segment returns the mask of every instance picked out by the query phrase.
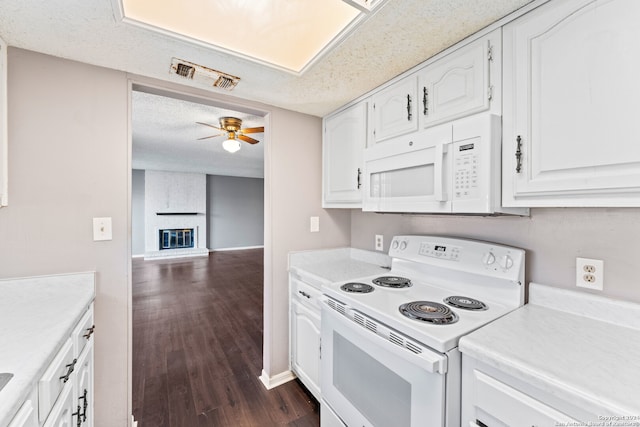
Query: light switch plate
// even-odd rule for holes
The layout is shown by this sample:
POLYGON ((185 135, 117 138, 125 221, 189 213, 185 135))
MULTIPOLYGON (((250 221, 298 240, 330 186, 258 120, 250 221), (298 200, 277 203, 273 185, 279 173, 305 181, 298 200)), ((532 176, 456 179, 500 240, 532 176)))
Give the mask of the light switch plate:
POLYGON ((319 232, 319 217, 315 216, 311 216, 313 217, 310 217, 310 232, 319 232))
POLYGON ((100 218, 93 218, 93 241, 99 241, 112 240, 112 217, 102 217, 100 218))

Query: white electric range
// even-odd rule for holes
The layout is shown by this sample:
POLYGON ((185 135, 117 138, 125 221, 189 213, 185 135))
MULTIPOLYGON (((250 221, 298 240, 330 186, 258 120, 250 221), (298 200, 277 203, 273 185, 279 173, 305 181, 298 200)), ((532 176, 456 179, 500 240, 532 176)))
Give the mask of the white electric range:
POLYGON ((323 426, 459 426, 461 357, 457 347, 459 338, 523 305, 524 297, 524 250, 486 242, 438 236, 395 236, 388 251, 392 261, 390 272, 382 276, 372 276, 323 286, 321 376, 322 404, 321 422, 323 426))

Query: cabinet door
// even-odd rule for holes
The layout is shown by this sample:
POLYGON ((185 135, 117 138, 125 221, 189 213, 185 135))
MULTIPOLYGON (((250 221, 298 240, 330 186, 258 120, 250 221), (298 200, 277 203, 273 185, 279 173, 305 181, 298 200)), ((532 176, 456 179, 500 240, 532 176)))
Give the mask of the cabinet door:
POLYGON ((80 409, 80 418, 83 426, 89 427, 93 427, 93 342, 91 341, 86 344, 82 353, 78 359, 76 376, 75 380, 74 397, 74 401, 80 409))
MULTIPOLYGON (((424 128, 440 123, 489 109, 494 97, 497 103, 500 99, 500 59, 501 45, 500 30, 496 30, 489 35, 460 48, 424 68, 419 75, 420 82, 419 87, 421 98, 420 110, 424 128)), ((500 113, 498 107, 496 113, 500 113)))
POLYGON ((640 129, 638 114, 640 110, 640 82, 637 71, 640 67, 640 56, 632 52, 640 52, 640 28, 636 22, 640 12, 640 2, 632 0, 571 0, 563 2, 551 2, 536 9, 504 27, 503 203, 508 206, 640 206, 640 144, 637 139, 640 129))
POLYGON ((70 381, 65 386, 58 400, 49 414, 43 427, 75 427, 77 423, 74 422, 78 414, 79 408, 74 402, 72 392, 73 387, 70 381))
POLYGON ((320 388, 319 384, 320 376, 320 315, 295 302, 292 306, 292 349, 292 368, 299 378, 318 400, 320 400, 320 388))
POLYGON ((363 151, 366 146, 367 136, 367 116, 368 102, 362 102, 325 119, 324 124, 323 153, 323 207, 359 207, 361 202, 361 190, 362 156, 363 151))
POLYGON ((27 399, 23 404, 18 412, 14 417, 10 423, 8 427, 39 427, 36 409, 32 399, 27 399))
POLYGON ((397 136, 406 134, 418 130, 417 101, 417 80, 416 76, 409 76, 394 84, 372 96, 373 136, 373 145, 397 136))

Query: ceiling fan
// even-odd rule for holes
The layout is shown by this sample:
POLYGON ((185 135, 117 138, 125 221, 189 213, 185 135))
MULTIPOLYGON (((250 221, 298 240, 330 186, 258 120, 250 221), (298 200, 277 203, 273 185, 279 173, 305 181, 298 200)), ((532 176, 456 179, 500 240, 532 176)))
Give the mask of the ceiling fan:
POLYGON ((242 128, 242 120, 234 117, 222 117, 219 119, 220 127, 201 122, 195 122, 198 124, 204 125, 218 130, 224 132, 202 138, 198 138, 198 140, 213 138, 222 135, 226 135, 227 139, 222 144, 224 149, 232 153, 238 151, 241 147, 240 140, 252 144, 258 143, 259 141, 244 134, 259 133, 264 133, 264 127, 242 128))

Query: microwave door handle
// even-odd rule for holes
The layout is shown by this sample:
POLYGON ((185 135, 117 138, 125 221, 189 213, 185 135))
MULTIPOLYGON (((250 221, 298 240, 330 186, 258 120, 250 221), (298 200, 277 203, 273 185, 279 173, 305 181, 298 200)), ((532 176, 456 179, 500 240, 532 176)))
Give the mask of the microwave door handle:
POLYGON ((444 157, 448 150, 448 142, 436 144, 435 150, 434 171, 434 197, 436 201, 441 201, 443 202, 448 200, 448 196, 444 190, 444 186, 445 180, 443 175, 444 171, 444 157))

